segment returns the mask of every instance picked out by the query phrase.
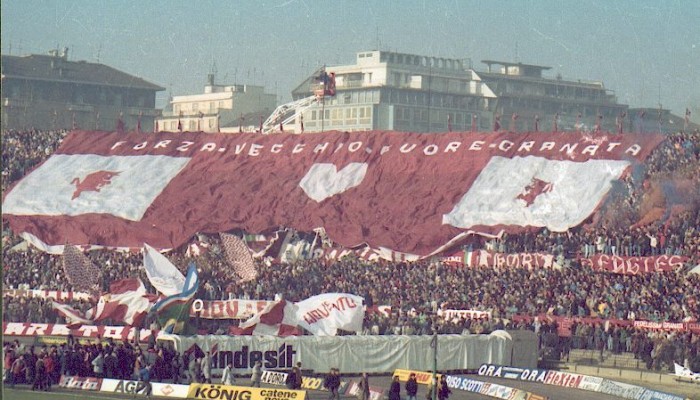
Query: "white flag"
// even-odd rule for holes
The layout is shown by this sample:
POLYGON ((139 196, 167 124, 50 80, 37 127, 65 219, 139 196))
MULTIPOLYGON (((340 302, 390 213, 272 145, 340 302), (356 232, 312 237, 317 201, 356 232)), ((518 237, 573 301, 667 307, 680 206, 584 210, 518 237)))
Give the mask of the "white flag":
POLYGON ((358 332, 362 330, 362 326, 364 315, 363 298, 355 295, 343 293, 328 293, 311 297, 295 304, 298 308, 299 325, 315 335, 320 336, 335 336, 338 329, 354 332, 358 332))
POLYGON ((148 279, 154 288, 166 296, 170 296, 182 293, 184 288, 185 278, 183 274, 163 255, 148 244, 144 244, 144 251, 143 262, 148 279))
POLYGON ((3 214, 61 216, 65 215, 74 216, 93 213, 102 214, 109 214, 132 221, 139 221, 152 203, 168 184, 189 162, 190 158, 146 155, 140 156, 102 156, 91 154, 58 154, 51 157, 21 181, 17 185, 6 197, 3 204, 3 214))
POLYGON ((481 225, 488 226, 508 225, 546 227, 553 231, 561 232, 579 224, 589 216, 601 202, 612 186, 612 181, 620 178, 625 169, 631 164, 627 161, 613 160, 592 160, 581 162, 551 160, 541 157, 530 156, 510 158, 493 157, 451 212, 443 216, 443 224, 447 224, 460 228, 468 228, 481 225))

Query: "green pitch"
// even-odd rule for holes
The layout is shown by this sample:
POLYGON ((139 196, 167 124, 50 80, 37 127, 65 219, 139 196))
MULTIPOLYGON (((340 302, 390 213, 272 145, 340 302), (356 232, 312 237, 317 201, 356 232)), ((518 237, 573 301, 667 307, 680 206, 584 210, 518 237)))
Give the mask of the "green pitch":
MULTIPOLYGON (((114 395, 105 393, 75 392, 54 391, 50 392, 33 391, 25 389, 10 389, 6 387, 2 389, 2 399, 7 400, 72 400, 101 399, 111 400, 116 399, 130 399, 131 397, 124 395, 114 395)), ((146 399, 142 396, 138 396, 141 398, 146 399)))

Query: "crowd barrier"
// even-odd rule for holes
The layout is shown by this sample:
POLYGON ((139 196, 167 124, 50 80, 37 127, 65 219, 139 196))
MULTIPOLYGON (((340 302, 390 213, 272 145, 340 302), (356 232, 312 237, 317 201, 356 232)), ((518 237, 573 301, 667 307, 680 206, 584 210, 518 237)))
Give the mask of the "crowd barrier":
POLYGON ((609 379, 573 373, 542 369, 531 369, 492 364, 484 364, 478 370, 478 375, 483 376, 504 378, 525 381, 538 382, 543 384, 602 393, 633 400, 687 400, 685 397, 630 384, 614 381, 609 379))
MULTIPOLYGON (((284 386, 289 374, 284 372, 272 371, 263 371, 261 378, 261 382, 268 384, 280 386, 284 386)), ((328 391, 323 385, 324 377, 316 377, 302 376, 302 389, 307 390, 313 390, 328 391)), ((358 380, 351 380, 341 379, 340 385, 338 389, 338 393, 353 396, 357 395, 360 389, 358 380)), ((369 400, 380 400, 384 398, 384 389, 380 387, 370 386, 369 389, 370 395, 369 400)))
MULTIPOLYGON (((548 397, 526 391, 520 389, 494 383, 481 381, 462 376, 458 376, 446 375, 447 386, 451 389, 484 395, 490 397, 508 400, 548 400, 548 397)), ((400 381, 405 382, 411 374, 415 374, 417 383, 421 384, 428 385, 432 379, 432 373, 427 371, 397 369, 392 376, 398 376, 400 381)), ((436 374, 437 379, 441 379, 441 374, 436 374)))
POLYGON ((153 382, 145 383, 141 381, 108 379, 89 377, 79 377, 61 376, 58 387, 88 391, 97 391, 101 392, 126 394, 134 396, 145 396, 150 395, 162 397, 199 399, 204 400, 304 400, 306 396, 306 390, 295 390, 271 388, 255 388, 251 387, 193 383, 188 385, 153 382))
MULTIPOLYGON (((281 369, 290 368, 298 361, 303 361, 304 367, 317 371, 328 371, 332 368, 339 368, 342 373, 380 373, 410 366, 423 370, 432 368, 433 362, 432 336, 426 335, 402 336, 301 336, 284 338, 267 336, 184 336, 161 334, 159 340, 172 341, 177 351, 184 352, 198 348, 203 351, 218 349, 212 356, 212 371, 218 374, 230 361, 238 371, 250 373, 255 362, 261 360, 265 369, 281 369)), ((513 339, 506 331, 497 331, 488 335, 440 335, 438 341, 439 369, 456 370, 477 369, 482 363, 509 363, 513 354, 513 339)))

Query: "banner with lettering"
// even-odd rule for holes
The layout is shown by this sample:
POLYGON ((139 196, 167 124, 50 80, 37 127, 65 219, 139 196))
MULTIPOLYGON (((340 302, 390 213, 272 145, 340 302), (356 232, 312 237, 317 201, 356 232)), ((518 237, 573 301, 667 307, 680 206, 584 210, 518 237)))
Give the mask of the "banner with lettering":
POLYGON ((90 294, 82 292, 47 290, 35 290, 13 289, 3 289, 3 296, 12 297, 22 297, 50 299, 53 299, 59 302, 63 302, 77 300, 92 300, 94 299, 90 294))
POLYGON ((529 322, 533 321, 536 316, 541 321, 556 322, 558 326, 558 335, 562 337, 569 337, 576 333, 571 331, 573 322, 588 324, 607 324, 612 326, 631 327, 644 330, 658 330, 700 333, 700 322, 659 322, 639 320, 604 319, 592 317, 567 317, 548 315, 542 315, 537 316, 527 315, 514 315, 510 318, 515 324, 524 321, 529 322))
POLYGON ((562 267, 557 263, 554 255, 546 253, 501 253, 484 250, 477 250, 466 253, 465 265, 472 267, 494 267, 503 268, 550 269, 554 268, 559 269, 562 267))
POLYGON ((322 227, 330 240, 349 249, 366 243, 370 248, 421 256, 441 253, 451 241, 476 233, 494 233, 540 227, 560 232, 583 223, 598 207, 616 180, 621 178, 634 162, 643 162, 665 137, 658 135, 591 135, 570 132, 476 133, 467 132, 434 134, 391 132, 329 132, 311 135, 242 133, 234 135, 190 132, 142 134, 92 131, 72 131, 54 154, 7 191, 2 203, 2 215, 13 230, 46 251, 61 252, 65 242, 88 247, 141 248, 145 242, 157 249, 178 248, 199 232, 218 233, 239 229, 249 233, 267 232, 281 226, 307 233, 322 227))
POLYGON ((242 319, 244 320, 261 311, 272 301, 262 300, 245 300, 237 299, 218 301, 220 300, 204 300, 198 299, 193 302, 190 312, 190 317, 198 317, 208 319, 242 319))
POLYGON ((579 259, 582 265, 591 267, 593 269, 617 274, 634 275, 673 271, 682 268, 688 257, 675 255, 666 255, 639 257, 614 256, 602 254, 598 254, 591 257, 579 259))
MULTIPOLYGON (((135 340, 137 328, 126 326, 105 326, 83 325, 77 328, 69 328, 67 325, 59 324, 25 323, 3 322, 3 336, 9 336, 32 337, 38 336, 45 337, 66 337, 70 335, 77 339, 88 338, 111 338, 117 340, 135 340)), ((159 333, 148 329, 138 329, 139 340, 148 340, 149 336, 159 333)))
POLYGON ((490 311, 473 310, 467 309, 463 310, 449 309, 438 309, 437 315, 442 317, 446 320, 461 319, 483 319, 490 320, 492 315, 490 311))
POLYGON ((362 297, 345 293, 328 293, 314 296, 294 304, 298 307, 299 326, 301 326, 316 336, 335 336, 338 330, 342 330, 352 332, 360 332, 362 329, 362 325, 365 313, 363 304, 364 300, 362 297))

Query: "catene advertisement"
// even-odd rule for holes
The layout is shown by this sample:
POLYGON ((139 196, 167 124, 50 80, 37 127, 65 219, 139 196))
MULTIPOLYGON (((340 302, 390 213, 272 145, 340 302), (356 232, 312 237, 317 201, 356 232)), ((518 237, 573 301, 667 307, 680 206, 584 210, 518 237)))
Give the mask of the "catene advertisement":
POLYGON ((302 390, 292 390, 272 388, 256 388, 237 386, 216 385, 210 384, 191 384, 189 388, 188 398, 207 400, 304 400, 306 397, 306 391, 302 390))

